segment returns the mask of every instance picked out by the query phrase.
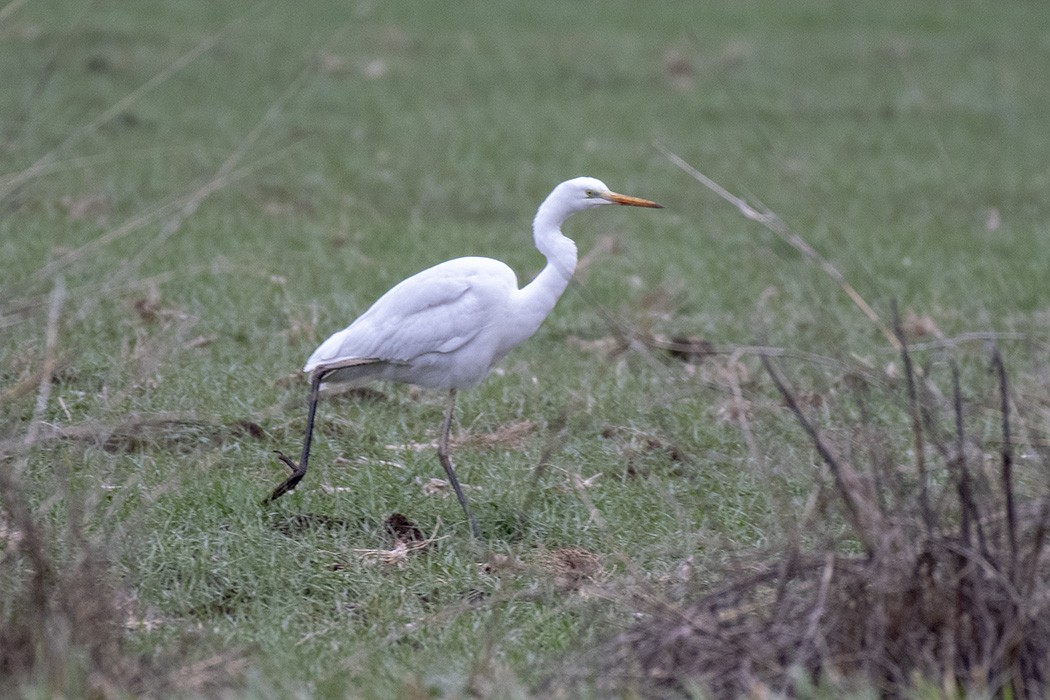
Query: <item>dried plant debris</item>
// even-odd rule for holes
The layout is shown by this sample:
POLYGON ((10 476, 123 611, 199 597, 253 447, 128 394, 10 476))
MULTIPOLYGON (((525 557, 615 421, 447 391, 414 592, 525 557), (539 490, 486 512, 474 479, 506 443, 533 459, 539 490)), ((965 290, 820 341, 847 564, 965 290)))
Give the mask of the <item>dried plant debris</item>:
MULTIPOLYGON (((527 444, 529 439, 537 432, 539 426, 533 421, 525 419, 503 425, 488 433, 473 433, 468 430, 462 430, 451 436, 449 443, 452 448, 466 447, 494 449, 509 449, 520 450, 527 444)), ((414 452, 435 450, 439 446, 437 441, 429 442, 410 442, 402 444, 386 444, 385 448, 391 450, 409 450, 414 452)))
MULTIPOLYGON (((586 683, 599 683, 599 694, 637 693, 649 697, 683 696, 701 689, 712 698, 791 696, 822 683, 853 683, 887 697, 906 697, 918 682, 931 684, 947 696, 1047 697, 1050 692, 1050 560, 1045 549, 1050 526, 1050 493, 1022 499, 1018 485, 1016 424, 1006 372, 997 350, 991 360, 994 398, 964 400, 953 361, 950 390, 939 392, 929 376, 918 377, 898 320, 902 376, 898 383, 908 439, 880 445, 881 454, 863 449, 846 452, 807 416, 811 413, 777 367, 764 358, 768 374, 832 477, 833 492, 849 530, 848 541, 829 545, 826 551, 805 551, 797 542, 756 562, 723 571, 719 584, 630 598, 637 622, 592 652, 593 658, 557 678, 576 675, 586 683), (987 435, 979 446, 967 420, 988 424, 988 406, 998 406, 998 435, 987 435), (893 491, 894 470, 911 461, 909 487, 893 491), (993 472, 982 477, 975 455, 992 455, 993 472), (871 467, 849 463, 863 454, 871 455, 871 467)), ((1040 446, 1027 442, 1023 450, 1036 452, 1040 446)))
POLYGON ((627 673, 610 679, 616 686, 641 676, 653 692, 696 685, 707 688, 713 697, 733 698, 765 689, 784 695, 798 689, 799 682, 817 683, 833 677, 858 677, 890 697, 899 695, 918 678, 942 679, 950 696, 960 687, 994 693, 1011 684, 1017 697, 1044 697, 1047 690, 1047 663, 1050 659, 1050 617, 1046 615, 1047 567, 1040 562, 1039 595, 1019 600, 1016 588, 995 562, 967 555, 956 538, 947 537, 873 558, 796 554, 766 565, 760 572, 738 577, 719 590, 680 606, 655 606, 643 612, 644 620, 615 640, 613 666, 627 673))
POLYGON ((577 591, 583 584, 595 582, 601 578, 604 572, 601 557, 597 554, 581 548, 570 547, 551 550, 543 553, 539 558, 538 565, 541 570, 550 575, 555 586, 563 591, 577 591))
MULTIPOLYGON (((265 430, 257 423, 248 419, 221 421, 201 418, 192 412, 167 412, 152 414, 130 414, 119 422, 86 421, 65 426, 49 425, 37 435, 37 442, 63 440, 93 443, 108 452, 132 452, 142 449, 162 446, 168 449, 194 450, 209 445, 247 437, 258 440, 265 436, 265 430)), ((6 443, 0 442, 0 455, 4 452, 6 443)))
POLYGON ((687 461, 684 453, 668 437, 623 426, 605 426, 599 436, 614 446, 624 463, 624 475, 629 477, 647 476, 650 468, 649 459, 655 459, 659 463, 679 463, 687 461))
POLYGON ((282 517, 273 521, 273 528, 289 537, 295 537, 301 534, 321 531, 346 530, 351 526, 351 522, 345 519, 314 513, 302 513, 287 517, 282 517))
MULTIPOLYGON (((171 680, 134 651, 123 634, 124 622, 128 617, 131 597, 122 592, 112 569, 111 552, 120 548, 85 528, 84 519, 71 517, 65 525, 56 525, 48 515, 33 510, 22 486, 10 471, 0 471, 0 522, 4 529, 0 557, 0 573, 8 583, 3 617, 0 621, 0 687, 10 693, 22 683, 54 682, 53 691, 70 675, 84 679, 77 692, 93 697, 137 696, 148 688, 166 688, 171 680)), ((54 489, 68 501, 72 501, 65 481, 59 479, 54 489)))
POLYGON ((649 345, 664 350, 673 357, 687 363, 699 364, 705 358, 715 354, 715 347, 710 341, 694 336, 674 336, 668 339, 655 336, 647 340, 649 345))
POLYGON ((426 539, 425 535, 418 525, 402 514, 396 512, 387 517, 384 523, 385 529, 394 537, 396 541, 413 542, 419 542, 426 539))
POLYGON ((410 554, 423 551, 436 541, 444 538, 436 536, 441 526, 440 520, 436 523, 434 531, 429 538, 424 537, 422 531, 408 518, 398 513, 393 513, 385 522, 387 531, 395 536, 394 546, 390 549, 356 548, 352 550, 364 564, 380 564, 384 566, 399 568, 407 563, 410 554))

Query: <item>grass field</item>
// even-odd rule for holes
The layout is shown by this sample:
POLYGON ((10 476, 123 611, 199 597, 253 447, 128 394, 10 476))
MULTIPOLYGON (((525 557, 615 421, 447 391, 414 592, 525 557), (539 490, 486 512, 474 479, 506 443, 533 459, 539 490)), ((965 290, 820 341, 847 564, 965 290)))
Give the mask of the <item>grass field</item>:
MULTIPOLYGON (((1032 495, 1041 495, 1039 446, 1050 432, 1050 207, 1050 104, 1048 12, 1041 2, 725 3, 423 3, 15 2, 0 11, 0 486, 0 615, 6 621, 31 619, 21 594, 44 581, 21 524, 35 522, 64 600, 111 594, 119 653, 138 664, 125 687, 98 674, 97 655, 66 618, 45 602, 52 665, 0 663, 0 690, 29 695, 164 692, 337 697, 528 697, 545 683, 570 697, 587 691, 555 680, 577 658, 636 619, 632 600, 710 584, 727 563, 801 539, 850 547, 838 509, 810 516, 823 467, 746 345, 778 348, 818 422, 852 421, 848 376, 901 377, 891 343, 819 266, 681 171, 655 146, 660 143, 732 192, 775 213, 828 260, 889 325, 895 301, 917 343, 984 332, 982 341, 940 344, 917 358, 935 376, 955 357, 967 396, 991 394, 987 338, 997 338, 1014 380, 1020 424, 1034 447, 1019 451, 1018 467, 1032 495), (323 402, 311 471, 296 493, 266 507, 259 502, 286 475, 272 451, 296 452, 305 422, 306 379, 297 372, 312 349, 408 274, 457 255, 496 256, 528 280, 542 265, 527 228, 537 205, 556 183, 582 173, 603 179, 614 190, 657 200, 667 209, 585 212, 565 226, 588 262, 544 326, 478 388, 460 395, 454 458, 485 536, 472 542, 457 501, 428 483, 442 474, 434 450, 445 397, 399 386, 323 402), (424 549, 397 554, 383 521, 400 512, 437 539, 424 549), (654 337, 702 339, 720 352, 688 364, 647 342, 654 337), (59 583, 82 569, 97 584, 59 583)), ((886 425, 903 416, 904 404, 883 398, 871 410, 886 425)), ((997 435, 995 418, 976 411, 969 419, 978 437, 997 435)), ((907 450, 907 429, 890 440, 907 450)))

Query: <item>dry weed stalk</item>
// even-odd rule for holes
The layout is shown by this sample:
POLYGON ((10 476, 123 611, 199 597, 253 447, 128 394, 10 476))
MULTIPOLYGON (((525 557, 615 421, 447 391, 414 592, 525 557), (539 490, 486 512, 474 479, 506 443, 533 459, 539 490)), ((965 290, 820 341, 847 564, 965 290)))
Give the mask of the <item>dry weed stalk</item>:
MULTIPOLYGON (((78 682, 69 676, 84 673, 89 687, 100 696, 115 696, 135 685, 143 672, 138 660, 122 651, 120 600, 108 579, 110 543, 88 537, 85 526, 89 510, 81 495, 71 493, 69 476, 57 462, 51 476, 53 497, 64 502, 67 511, 64 525, 55 525, 47 515, 48 502, 34 510, 22 484, 32 450, 38 446, 47 430, 44 420, 50 400, 52 380, 59 355, 59 329, 66 291, 61 277, 55 281, 46 321, 43 364, 33 413, 23 438, 9 440, 10 446, 0 454, 0 520, 9 534, 0 545, 0 566, 6 594, 12 596, 7 617, 0 623, 0 679, 31 681, 60 694, 78 682)), ((0 694, 12 689, 0 684, 0 694)))
POLYGON ((1045 552, 1050 520, 1050 493, 1026 502, 1018 499, 1008 379, 1001 355, 993 349, 991 366, 997 387, 1000 428, 998 481, 975 479, 966 454, 978 444, 966 430, 966 405, 953 361, 951 398, 939 395, 928 376, 919 383, 904 335, 897 321, 911 447, 926 457, 914 456, 913 486, 891 490, 896 459, 887 459, 873 449, 871 475, 851 464, 806 414, 795 392, 768 356, 761 359, 778 392, 832 476, 853 539, 864 550, 860 556, 843 554, 839 548, 806 553, 797 542, 773 559, 727 576, 722 586, 683 603, 649 599, 643 609, 646 617, 601 650, 602 689, 631 689, 655 698, 703 687, 716 699, 752 695, 792 696, 810 684, 851 680, 891 698, 906 696, 920 678, 935 684, 948 696, 968 694, 1023 698, 1046 697, 1050 690, 1050 565, 1045 552), (950 411, 950 431, 937 424, 940 409, 950 411))
POLYGON ((116 102, 90 122, 83 125, 68 135, 59 146, 39 158, 32 164, 20 172, 9 176, 0 181, 0 200, 4 199, 26 182, 37 176, 55 161, 57 157, 72 145, 83 138, 92 134, 100 127, 122 113, 144 95, 156 88, 214 46, 228 30, 227 28, 206 38, 124 97, 116 102))
POLYGON ((425 539, 415 539, 411 536, 405 536, 399 533, 395 535, 395 543, 391 549, 371 548, 353 548, 353 552, 358 555, 365 564, 373 564, 378 563, 386 566, 401 567, 408 561, 409 554, 427 549, 435 542, 446 538, 447 536, 438 537, 438 533, 441 527, 441 522, 439 518, 430 537, 425 539))
POLYGON ((877 313, 863 298, 836 267, 794 231, 775 213, 767 209, 759 211, 750 205, 745 199, 734 195, 659 142, 653 145, 675 165, 720 197, 735 207, 745 218, 757 222, 797 250, 836 282, 851 300, 878 329, 894 348, 899 349, 898 339, 877 313))

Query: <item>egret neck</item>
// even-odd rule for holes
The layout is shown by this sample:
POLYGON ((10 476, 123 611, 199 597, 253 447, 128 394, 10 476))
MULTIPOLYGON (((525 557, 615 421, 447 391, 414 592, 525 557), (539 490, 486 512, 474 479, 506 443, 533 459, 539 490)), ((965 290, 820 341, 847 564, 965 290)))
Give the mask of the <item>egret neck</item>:
POLYGON ((530 330, 529 335, 536 330, 553 308, 569 283, 577 263, 577 245, 561 232, 561 225, 567 217, 579 210, 567 204, 556 189, 540 206, 534 219, 533 228, 535 247, 547 258, 547 263, 540 273, 527 285, 516 293, 522 311, 530 316, 529 320, 521 319, 522 325, 530 330))

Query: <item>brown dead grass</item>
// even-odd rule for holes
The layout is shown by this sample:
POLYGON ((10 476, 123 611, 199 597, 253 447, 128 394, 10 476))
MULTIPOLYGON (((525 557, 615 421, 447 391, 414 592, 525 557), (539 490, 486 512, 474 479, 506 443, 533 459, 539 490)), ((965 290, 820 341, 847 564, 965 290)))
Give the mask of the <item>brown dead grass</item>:
POLYGON ((123 650, 122 625, 128 616, 111 576, 106 544, 87 538, 81 521, 72 514, 65 527, 53 525, 45 517, 34 512, 11 469, 0 470, 0 511, 6 532, 0 553, 0 575, 14 585, 8 589, 7 617, 0 626, 0 678, 7 679, 0 687, 0 695, 6 683, 33 683, 57 691, 76 682, 70 676, 82 675, 84 685, 101 698, 137 690, 147 672, 143 663, 123 650))
MULTIPOLYGON (((947 696, 1046 697, 1050 690, 1050 567, 1045 545, 1050 526, 1050 495, 1023 498, 1019 493, 1015 456, 1019 423, 1002 358, 994 350, 990 365, 996 384, 994 396, 964 400, 953 360, 950 389, 942 390, 914 368, 900 321, 896 322, 904 376, 896 383, 911 419, 908 452, 886 454, 892 441, 846 452, 811 421, 809 413, 830 415, 805 404, 768 357, 762 360, 782 399, 810 439, 833 480, 833 498, 850 530, 846 540, 813 551, 791 542, 781 552, 727 566, 716 585, 695 585, 684 593, 628 596, 637 622, 601 646, 568 674, 596 682, 602 694, 636 693, 648 697, 682 696, 701 688, 713 698, 791 696, 817 684, 871 688, 883 697, 904 697, 921 681, 947 696), (988 423, 990 406, 998 417, 999 433, 980 444, 966 426, 988 423), (910 486, 901 489, 899 469, 910 461, 910 486), (872 455, 870 468, 850 463, 861 454, 872 455), (974 455, 993 455, 992 465, 975 463, 974 455)), ((861 442, 880 431, 869 427, 853 433, 861 442)), ((1036 442, 1022 445, 1029 454, 1048 451, 1036 442)))

